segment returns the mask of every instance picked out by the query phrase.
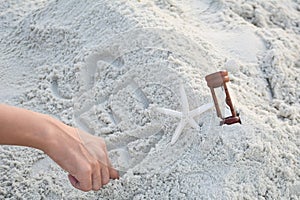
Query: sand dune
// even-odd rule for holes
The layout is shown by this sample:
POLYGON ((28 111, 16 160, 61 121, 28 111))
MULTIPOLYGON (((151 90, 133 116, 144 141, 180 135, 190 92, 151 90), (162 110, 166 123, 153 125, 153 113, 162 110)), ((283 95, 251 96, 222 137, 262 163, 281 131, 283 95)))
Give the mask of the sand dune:
POLYGON ((42 152, 30 148, 6 146, 0 146, 0 199, 7 199, 292 199, 300 198, 300 60, 300 2, 296 0, 283 1, 209 0, 132 0, 98 1, 64 0, 54 1, 26 0, 22 1, 8 0, 0 4, 0 98, 1 102, 52 115, 66 123, 77 127, 106 139, 112 162, 123 174, 122 179, 112 181, 100 191, 84 193, 71 187, 64 172, 42 152), (155 107, 161 107, 181 111, 180 84, 184 85, 190 108, 193 109, 213 101, 205 80, 207 74, 226 69, 231 79, 229 88, 243 123, 229 126, 220 126, 214 109, 194 118, 199 128, 185 127, 177 142, 171 146, 170 141, 180 120, 156 112, 155 107))

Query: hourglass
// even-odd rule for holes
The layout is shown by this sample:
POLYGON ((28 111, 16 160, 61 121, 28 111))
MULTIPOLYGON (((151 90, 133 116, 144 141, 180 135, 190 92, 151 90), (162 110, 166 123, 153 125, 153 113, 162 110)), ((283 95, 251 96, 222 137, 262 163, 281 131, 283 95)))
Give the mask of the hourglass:
POLYGON ((227 87, 226 82, 229 82, 230 78, 229 80, 228 72, 224 70, 224 71, 215 72, 215 73, 207 75, 205 78, 207 82, 208 87, 210 88, 213 99, 217 114, 218 117, 221 118, 220 125, 224 125, 225 124, 230 125, 236 123, 241 123, 241 121, 239 115, 236 111, 231 100, 231 98, 227 87), (224 103, 225 100, 225 105, 229 106, 231 114, 231 116, 224 116, 226 115, 225 110, 222 110, 220 104, 224 103), (216 95, 216 94, 215 90, 221 89, 225 94, 225 99, 219 99, 223 97, 216 95))

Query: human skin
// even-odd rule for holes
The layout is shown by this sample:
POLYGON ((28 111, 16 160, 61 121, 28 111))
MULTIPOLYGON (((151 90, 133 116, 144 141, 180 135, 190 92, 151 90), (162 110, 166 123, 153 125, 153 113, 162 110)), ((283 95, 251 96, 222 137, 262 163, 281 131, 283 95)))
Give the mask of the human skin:
POLYGON ((108 183, 110 179, 115 179, 119 178, 118 172, 111 166, 108 156, 105 143, 103 139, 92 135, 80 130, 67 125, 58 120, 47 115, 16 107, 0 104, 0 144, 5 145, 15 145, 32 147, 43 151, 63 169, 69 173, 68 177, 72 185, 76 188, 83 191, 98 190, 104 185, 108 183))

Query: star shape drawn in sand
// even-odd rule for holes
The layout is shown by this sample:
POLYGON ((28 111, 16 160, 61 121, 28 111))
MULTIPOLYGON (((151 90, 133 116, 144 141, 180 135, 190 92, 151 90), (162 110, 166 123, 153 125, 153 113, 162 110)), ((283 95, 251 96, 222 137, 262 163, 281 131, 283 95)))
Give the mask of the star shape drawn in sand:
POLYGON ((180 112, 178 111, 165 108, 155 108, 156 111, 170 116, 176 117, 180 119, 180 121, 171 140, 171 145, 175 144, 182 132, 185 126, 189 124, 191 126, 196 129, 200 127, 194 119, 194 117, 200 115, 205 112, 213 108, 215 104, 211 103, 208 103, 201 106, 193 110, 190 110, 188 101, 185 90, 183 84, 180 84, 180 95, 181 99, 182 111, 180 112))

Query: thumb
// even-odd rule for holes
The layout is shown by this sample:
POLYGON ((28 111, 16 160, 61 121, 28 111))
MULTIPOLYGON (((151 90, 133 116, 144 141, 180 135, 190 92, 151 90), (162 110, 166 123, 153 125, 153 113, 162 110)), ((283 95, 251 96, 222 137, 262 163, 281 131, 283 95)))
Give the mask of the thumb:
POLYGON ((68 178, 73 187, 77 188, 78 190, 79 188, 79 182, 75 177, 70 174, 68 174, 68 178))
POLYGON ((68 174, 68 178, 73 187, 75 187, 75 188, 83 191, 86 192, 91 190, 91 185, 87 183, 84 184, 79 182, 75 177, 70 174, 68 174))

